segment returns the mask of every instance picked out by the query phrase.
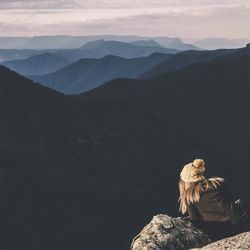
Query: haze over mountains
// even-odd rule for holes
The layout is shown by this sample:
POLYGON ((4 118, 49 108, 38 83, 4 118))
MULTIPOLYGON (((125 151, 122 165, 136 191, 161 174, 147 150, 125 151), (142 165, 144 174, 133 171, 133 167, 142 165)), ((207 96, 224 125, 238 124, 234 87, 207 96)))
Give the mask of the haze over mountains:
MULTIPOLYGON (((7 61, 1 63, 15 71, 35 81, 39 82, 45 86, 52 88, 65 94, 78 94, 88 91, 116 78, 147 78, 156 75, 181 69, 191 64, 208 61, 219 57, 237 53, 241 49, 224 49, 212 51, 206 51, 192 50, 179 52, 173 49, 164 48, 152 39, 148 40, 139 40, 134 42, 106 41, 102 39, 89 42, 77 49, 54 50, 29 57, 26 59, 7 61)), ((42 53, 37 51, 31 51, 34 53, 42 53)), ((30 50, 23 50, 30 53, 30 50)), ((23 53, 22 49, 19 53, 23 53)), ((4 54, 7 51, 3 50, 4 54)))
POLYGON ((205 38, 207 39, 203 39, 193 42, 194 45, 197 46, 202 49, 214 50, 217 49, 228 49, 239 48, 244 47, 244 45, 250 42, 250 39, 236 39, 218 38, 205 38))
POLYGON ((44 75, 32 76, 26 76, 29 78, 46 86, 54 89, 65 94, 77 94, 82 93, 102 85, 106 82, 112 80, 116 78, 136 78, 140 75, 153 67, 162 61, 170 57, 170 54, 161 54, 155 53, 147 57, 141 57, 130 59, 109 55, 99 59, 91 58, 93 59, 82 59, 53 73, 48 74, 44 75))
POLYGON ((103 39, 107 41, 112 40, 123 42, 133 43, 137 43, 139 41, 147 41, 152 40, 157 43, 161 46, 168 48, 180 50, 205 49, 213 50, 216 49, 226 49, 239 48, 250 42, 250 39, 246 38, 236 39, 230 39, 222 37, 212 37, 201 39, 195 40, 190 43, 183 42, 180 38, 160 37, 133 36, 105 35, 81 36, 65 36, 59 35, 57 36, 46 36, 24 37, 0 37, 0 49, 28 49, 37 50, 60 49, 75 49, 80 47, 89 42, 98 40, 103 39))
POLYGON ((65 94, 77 94, 85 92, 100 86, 106 82, 118 78, 146 78, 161 74, 178 70, 195 63, 205 62, 223 56, 235 56, 241 53, 242 49, 227 50, 223 49, 224 50, 208 51, 188 51, 175 54, 153 54, 150 56, 142 58, 129 59, 121 58, 122 57, 107 56, 100 59, 82 59, 74 63, 62 68, 55 72, 49 74, 39 75, 27 75, 27 77, 42 84, 65 94))
MULTIPOLYGON (((27 77, 42 84, 65 94, 77 94, 85 92, 116 78, 147 78, 156 75, 177 70, 182 68, 191 64, 208 61, 221 56, 229 55, 236 52, 236 50, 218 50, 213 52, 207 51, 190 51, 174 54, 153 54, 150 56, 142 58, 127 59, 120 57, 108 56, 98 59, 82 59, 74 63, 62 68, 55 72, 49 74, 39 75, 27 75, 27 77)), ((21 70, 16 72, 23 73, 21 70)))
MULTIPOLYGON (((153 53, 177 53, 179 50, 166 48, 161 46, 157 43, 152 43, 152 41, 146 41, 142 42, 141 40, 134 44, 112 40, 113 41, 108 41, 101 39, 90 42, 88 42, 82 46, 76 49, 59 49, 37 50, 24 49, 18 50, 14 49, 6 50, 0 50, 0 62, 13 61, 14 65, 19 63, 14 61, 16 60, 25 59, 31 56, 36 55, 41 55, 45 53, 48 53, 59 56, 72 63, 77 60, 84 58, 99 58, 103 57, 107 55, 112 55, 121 56, 127 58, 133 58, 138 57, 147 56, 153 53)), ((10 66, 12 62, 10 62, 9 65, 10 66)))
POLYGON ((114 40, 122 42, 134 42, 140 40, 149 40, 153 39, 154 41, 158 43, 162 46, 167 48, 180 50, 197 49, 196 47, 190 44, 184 43, 179 38, 159 37, 132 36, 104 35, 98 35, 100 36, 94 35, 96 36, 48 36, 26 37, 0 37, 0 49, 31 49, 35 50, 54 49, 73 49, 78 48, 82 46, 88 42, 94 41, 102 39, 107 40, 114 40))
POLYGON ((16 60, 3 62, 4 65, 17 72, 20 74, 25 75, 31 75, 35 74, 37 75, 49 73, 53 72, 65 66, 66 65, 71 63, 71 60, 68 60, 68 59, 58 55, 47 52, 38 55, 34 55, 25 59, 16 60))
POLYGON ((15 249, 56 249, 127 250, 132 239, 155 214, 166 213, 176 217, 178 209, 178 188, 177 184, 180 168, 194 158, 205 158, 207 176, 218 175, 224 176, 228 185, 244 202, 249 202, 249 177, 248 173, 250 162, 248 153, 250 146, 250 117, 249 113, 250 99, 250 46, 239 49, 208 51, 189 51, 169 53, 150 53, 156 49, 169 50, 158 45, 157 41, 145 41, 139 40, 135 43, 95 40, 76 50, 52 50, 21 61, 9 62, 9 67, 24 73, 56 71, 45 75, 37 76, 28 76, 35 80, 30 80, 0 65, 0 162, 0 189, 1 207, 0 248, 8 250, 15 249), (116 51, 120 55, 109 54, 118 43, 120 48, 131 48, 138 54, 149 53, 143 56, 132 58, 121 57, 121 55, 134 55, 128 50, 116 51), (80 51, 99 58, 80 58, 76 62, 71 62, 80 51), (42 86, 38 82, 68 94, 83 93, 78 95, 64 95, 54 90, 42 86))

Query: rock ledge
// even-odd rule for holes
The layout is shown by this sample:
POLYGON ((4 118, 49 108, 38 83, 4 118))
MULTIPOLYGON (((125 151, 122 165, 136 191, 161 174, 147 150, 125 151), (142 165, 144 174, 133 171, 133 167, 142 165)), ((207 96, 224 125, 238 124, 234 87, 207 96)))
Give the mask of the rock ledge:
POLYGON ((188 218, 178 217, 179 218, 174 218, 164 214, 160 214, 154 216, 150 223, 146 225, 143 229, 133 240, 131 244, 131 250, 156 250, 179 249, 181 250, 202 247, 212 242, 211 241, 208 236, 194 226, 188 218))
MULTIPOLYGON (((200 248, 196 248, 196 249, 203 250, 235 250, 239 249, 244 250, 249 250, 250 248, 250 232, 245 232, 235 236, 223 239, 212 243, 207 245, 204 247, 200 248)), ((195 250, 194 248, 193 250, 195 250)))

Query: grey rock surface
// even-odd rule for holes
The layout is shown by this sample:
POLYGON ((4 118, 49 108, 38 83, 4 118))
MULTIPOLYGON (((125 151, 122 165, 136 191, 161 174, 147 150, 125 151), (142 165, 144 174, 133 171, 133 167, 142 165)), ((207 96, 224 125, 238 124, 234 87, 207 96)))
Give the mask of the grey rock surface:
MULTIPOLYGON (((204 247, 200 248, 196 248, 196 249, 207 250, 235 250, 239 249, 244 250, 249 250, 250 248, 250 232, 245 232, 232 237, 226 238, 212 243, 207 245, 204 247)), ((194 248, 193 250, 195 250, 194 248)))
POLYGON ((164 214, 160 214, 154 216, 150 223, 146 225, 140 233, 136 236, 134 238, 131 244, 131 250, 172 250, 180 249, 178 250, 196 248, 202 247, 212 242, 211 241, 208 236, 198 229, 192 224, 188 218, 181 218, 183 217, 174 218, 164 214))

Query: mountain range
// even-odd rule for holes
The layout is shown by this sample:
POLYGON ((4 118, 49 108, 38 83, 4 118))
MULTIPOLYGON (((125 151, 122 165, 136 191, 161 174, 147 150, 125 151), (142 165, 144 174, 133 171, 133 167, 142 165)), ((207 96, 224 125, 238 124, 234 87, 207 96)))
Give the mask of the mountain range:
MULTIPOLYGON (((143 79, 173 71, 179 70, 189 65, 213 60, 214 58, 229 56, 236 56, 241 54, 241 52, 246 53, 244 48, 239 49, 206 51, 186 51, 174 54, 153 54, 150 56, 143 58, 126 59, 121 57, 109 56, 99 59, 82 59, 72 64, 68 65, 53 73, 42 75, 32 75, 27 77, 42 84, 65 94, 77 94, 85 92, 100 86, 106 82, 118 78, 134 78, 143 79)), ((91 49, 95 44, 91 43, 89 45, 91 49)), ((96 41, 97 45, 100 41, 96 41)))
POLYGON ((141 57, 130 59, 109 55, 99 59, 82 59, 74 63, 64 67, 55 72, 48 74, 35 76, 27 76, 28 78, 40 83, 45 86, 49 87, 65 94, 77 94, 85 92, 102 85, 106 82, 112 80, 116 78, 135 78, 142 74, 169 57, 173 55, 169 54, 161 54, 155 53, 146 57, 141 57))
POLYGON ((210 61, 219 57, 236 54, 240 51, 240 49, 236 50, 230 49, 220 49, 222 50, 206 51, 185 51, 172 56, 161 62, 157 65, 153 67, 146 72, 139 76, 139 78, 148 78, 152 76, 161 74, 178 70, 192 64, 206 62, 206 61, 210 61))
POLYGON ((120 56, 126 58, 134 58, 143 56, 147 56, 153 53, 158 53, 173 54, 179 51, 175 49, 171 49, 157 46, 150 46, 142 44, 140 45, 136 45, 129 43, 112 40, 107 41, 102 39, 91 42, 89 42, 76 50, 61 50, 57 52, 57 54, 73 58, 76 60, 82 58, 99 58, 103 57, 107 55, 113 55, 120 56))
POLYGON ((183 165, 195 158, 204 158, 206 162, 206 176, 219 175, 225 178, 228 186, 242 199, 249 203, 248 191, 249 186, 248 167, 250 163, 248 155, 250 128, 249 106, 250 102, 250 46, 239 50, 231 51, 208 61, 198 62, 173 71, 152 76, 146 79, 114 79, 97 88, 80 95, 66 96, 23 77, 0 65, 0 117, 0 139, 1 180, 0 184, 1 210, 0 245, 2 249, 105 249, 128 249, 132 238, 151 218, 153 214, 165 213, 175 216, 178 210, 178 180, 179 172, 183 165))
POLYGON ((158 43, 162 46, 168 48, 180 50, 197 49, 195 46, 182 42, 180 38, 158 37, 134 36, 103 35, 95 35, 93 36, 46 36, 24 37, 0 37, 0 49, 28 49, 37 50, 60 49, 75 49, 80 47, 89 42, 102 39, 107 40, 114 40, 122 42, 133 42, 143 40, 145 41, 153 39, 154 41, 158 43))
MULTIPOLYGON (((146 41, 144 42, 140 41, 135 44, 131 43, 116 41, 108 41, 102 39, 88 42, 84 45, 76 49, 56 49, 38 50, 22 49, 18 50, 14 49, 6 50, 0 50, 0 62, 3 64, 8 63, 8 67, 12 67, 12 64, 14 69, 22 68, 26 61, 17 62, 22 59, 26 59, 32 56, 39 55, 43 55, 36 58, 44 58, 44 60, 47 60, 44 54, 48 56, 48 53, 53 55, 58 56, 72 63, 80 59, 85 58, 99 58, 103 57, 107 55, 113 55, 120 56, 126 58, 133 58, 147 56, 153 53, 164 53, 169 54, 176 53, 179 51, 175 49, 170 49, 160 46, 156 43, 152 43, 152 41, 146 41), (21 64, 21 67, 16 65, 21 64)), ((18 72, 22 74, 24 72, 18 72)))

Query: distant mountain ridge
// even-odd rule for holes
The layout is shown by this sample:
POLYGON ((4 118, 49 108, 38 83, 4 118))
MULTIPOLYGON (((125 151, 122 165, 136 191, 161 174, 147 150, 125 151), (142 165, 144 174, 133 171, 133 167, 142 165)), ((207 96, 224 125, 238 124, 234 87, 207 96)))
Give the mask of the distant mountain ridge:
MULTIPOLYGON (((145 56, 148 56, 153 53, 158 53, 173 54, 179 51, 175 49, 170 49, 161 47, 153 46, 134 45, 126 42, 122 42, 113 40, 95 40, 97 41, 87 43, 78 49, 76 50, 69 51, 69 53, 72 53, 71 57, 82 58, 100 58, 105 56, 110 55, 118 56, 126 58, 133 58, 145 56)), ((68 50, 63 50, 56 52, 60 55, 67 56, 68 50)))
POLYGON ((139 40, 132 42, 130 42, 130 44, 139 46, 143 46, 156 47, 163 47, 163 46, 156 42, 152 39, 148 40, 139 40))
POLYGON ((60 56, 52 54, 48 52, 45 52, 47 53, 32 56, 26 59, 17 60, 11 61, 6 61, 2 63, 2 64, 19 73, 19 74, 26 75, 38 75, 50 73, 55 71, 61 68, 70 63, 68 60, 60 56))
POLYGON ((140 57, 132 59, 128 59, 120 57, 109 55, 104 57, 100 59, 82 59, 59 70, 55 72, 46 75, 34 76, 26 76, 29 78, 42 84, 46 86, 54 89, 65 94, 77 94, 82 93, 97 87, 112 79, 125 77, 128 78, 135 78, 139 75, 158 64, 160 62, 171 56, 171 54, 160 54, 156 53, 146 57, 140 57))
POLYGON ((181 52, 168 58, 149 70, 138 77, 139 78, 148 78, 157 75, 182 69, 183 68, 192 64, 200 63, 210 61, 220 57, 235 57, 243 55, 250 55, 250 48, 248 45, 244 47, 236 49, 224 49, 199 51, 187 51, 181 52))
POLYGON ((26 59, 32 56, 42 54, 47 52, 49 51, 38 50, 22 49, 24 50, 14 49, 0 49, 0 63, 4 62, 5 61, 19 60, 26 59))
POLYGON ((235 50, 226 50, 222 49, 224 50, 206 51, 187 51, 179 53, 161 62, 157 65, 141 75, 137 78, 146 78, 165 73, 174 71, 179 70, 189 65, 196 63, 200 63, 212 60, 219 57, 232 54, 233 53, 237 51, 235 50))
POLYGON ((80 47, 89 42, 101 39, 108 40, 114 40, 124 42, 133 42, 143 40, 148 40, 152 39, 159 44, 164 47, 180 50, 199 49, 194 46, 183 42, 179 38, 159 37, 134 36, 129 36, 123 35, 125 36, 113 35, 94 35, 92 36, 45 36, 25 37, 21 40, 17 37, 9 37, 11 38, 0 37, 0 48, 9 49, 31 49, 35 50, 54 49, 75 49, 80 47), (18 38, 21 41, 17 42, 18 38))
POLYGON ((0 49, 15 49, 20 47, 27 43, 31 38, 29 37, 0 37, 0 49))
POLYGON ((54 49, 63 49, 64 45, 72 41, 72 37, 70 36, 58 35, 60 36, 36 36, 32 37, 24 44, 17 48, 20 49, 31 49, 35 50, 54 49))
POLYGON ((119 41, 111 40, 106 41, 106 40, 101 39, 89 42, 88 42, 79 48, 75 49, 58 49, 36 50, 0 50, 0 62, 7 61, 25 59, 31 56, 40 54, 49 53, 63 57, 71 63, 78 60, 82 58, 99 58, 103 57, 107 55, 112 55, 119 56, 127 58, 133 58, 145 56, 148 56, 153 53, 163 53, 167 54, 180 52, 175 49, 169 49, 164 47, 144 45, 140 43, 140 46, 131 44, 127 42, 123 42, 119 41))
MULTIPOLYGON (((77 94, 85 92, 102 85, 106 82, 116 78, 133 78, 144 79, 158 75, 179 70, 187 66, 192 64, 210 61, 220 57, 231 56, 238 56, 242 53, 246 56, 248 49, 244 47, 243 49, 207 51, 187 51, 175 54, 152 54, 151 56, 143 58, 137 58, 134 60, 127 59, 110 55, 97 60, 85 59, 87 60, 81 60, 53 73, 45 75, 32 75, 27 77, 44 85, 52 88, 65 94, 77 94)), ((82 47, 83 51, 86 48, 97 52, 101 45, 101 51, 106 51, 106 48, 115 47, 112 45, 118 42, 99 40, 97 41, 88 43, 82 47)), ((120 46, 124 46, 122 42, 120 46)))

